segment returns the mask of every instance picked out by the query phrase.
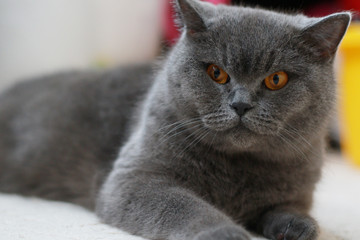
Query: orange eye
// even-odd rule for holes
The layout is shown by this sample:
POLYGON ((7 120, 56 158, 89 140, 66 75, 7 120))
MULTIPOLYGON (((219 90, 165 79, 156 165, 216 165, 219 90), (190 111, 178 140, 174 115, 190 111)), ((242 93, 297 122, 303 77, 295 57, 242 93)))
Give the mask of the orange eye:
POLYGON ((281 71, 272 74, 265 78, 264 82, 265 82, 266 87, 270 89, 271 90, 278 90, 282 88, 286 85, 288 81, 288 76, 286 72, 281 71))
POLYGON ((226 84, 230 79, 229 75, 222 69, 216 65, 215 64, 211 64, 208 68, 207 70, 207 74, 217 83, 222 84, 226 84))

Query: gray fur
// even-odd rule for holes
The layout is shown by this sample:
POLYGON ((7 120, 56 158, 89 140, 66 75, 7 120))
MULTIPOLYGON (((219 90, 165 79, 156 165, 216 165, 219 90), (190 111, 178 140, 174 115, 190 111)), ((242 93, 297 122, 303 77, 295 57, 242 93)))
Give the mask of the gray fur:
POLYGON ((147 66, 104 73, 76 73, 55 76, 17 86, 0 97, 0 190, 74 202, 96 210, 99 217, 105 222, 134 234, 153 239, 249 239, 248 229, 271 239, 316 239, 318 232, 317 224, 308 214, 315 184, 319 180, 326 126, 335 102, 335 83, 333 75, 333 61, 336 49, 344 34, 350 20, 350 13, 340 13, 322 19, 308 18, 302 15, 287 15, 259 9, 211 5, 193 0, 179 0, 175 3, 178 12, 179 24, 183 29, 182 36, 154 78, 147 66), (275 91, 267 90, 263 83, 265 77, 277 71, 286 71, 289 75, 289 83, 282 89, 275 91), (232 78, 225 86, 215 83, 206 73, 208 64, 215 64, 227 71, 232 78), (253 107, 240 117, 228 104, 235 101, 247 104, 253 107))

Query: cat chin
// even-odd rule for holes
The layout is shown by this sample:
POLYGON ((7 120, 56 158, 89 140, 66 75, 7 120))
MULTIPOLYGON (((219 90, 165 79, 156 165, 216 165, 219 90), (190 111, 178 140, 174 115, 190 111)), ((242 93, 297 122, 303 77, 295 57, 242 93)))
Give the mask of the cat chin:
POLYGON ((263 151, 265 147, 269 146, 269 142, 270 142, 277 138, 277 133, 272 130, 274 129, 264 129, 254 128, 240 121, 237 126, 222 132, 216 132, 218 140, 219 138, 219 143, 215 143, 220 151, 235 152, 243 151, 250 152, 259 152, 263 151))
POLYGON ((231 128, 224 131, 214 131, 214 133, 209 136, 208 140, 209 140, 208 144, 210 144, 220 151, 228 152, 249 151, 256 150, 259 145, 259 135, 238 123, 236 126, 231 128), (216 138, 212 137, 216 135, 216 138))

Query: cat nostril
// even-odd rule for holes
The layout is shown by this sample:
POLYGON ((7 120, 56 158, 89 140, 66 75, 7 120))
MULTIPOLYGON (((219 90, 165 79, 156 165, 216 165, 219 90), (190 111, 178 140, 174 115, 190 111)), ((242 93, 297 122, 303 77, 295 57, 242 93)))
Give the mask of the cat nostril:
POLYGON ((241 116, 245 114, 246 112, 252 108, 253 107, 249 104, 241 102, 235 102, 229 105, 236 111, 236 113, 240 116, 241 116))

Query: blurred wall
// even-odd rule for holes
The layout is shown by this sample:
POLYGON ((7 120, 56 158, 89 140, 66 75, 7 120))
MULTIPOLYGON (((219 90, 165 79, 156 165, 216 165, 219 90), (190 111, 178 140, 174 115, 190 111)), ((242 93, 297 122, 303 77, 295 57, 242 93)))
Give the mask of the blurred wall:
POLYGON ((152 59, 157 53, 160 41, 163 10, 165 0, 15 0, 0 0, 0 90, 16 80, 61 70, 90 67, 91 66, 110 66, 144 61, 152 59))

